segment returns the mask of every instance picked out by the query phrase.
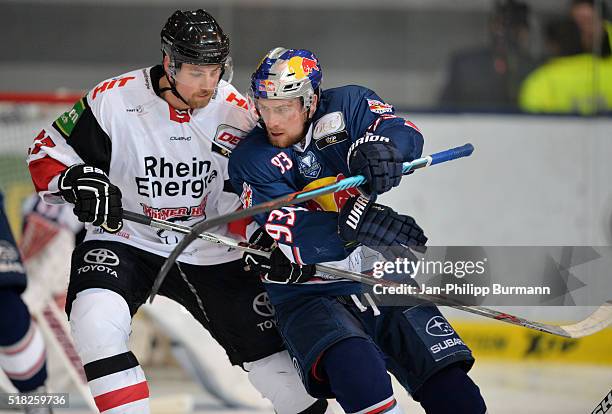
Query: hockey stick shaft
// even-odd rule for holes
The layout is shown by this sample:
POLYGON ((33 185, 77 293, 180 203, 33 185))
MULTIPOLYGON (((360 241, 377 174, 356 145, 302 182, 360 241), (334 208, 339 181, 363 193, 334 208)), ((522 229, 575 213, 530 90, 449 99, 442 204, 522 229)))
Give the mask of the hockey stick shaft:
MULTIPOLYGON (((244 218, 266 212, 289 205, 304 202, 326 194, 357 187, 367 182, 364 176, 358 175, 341 180, 335 184, 311 190, 295 192, 254 206, 225 215, 202 221, 193 226, 190 231, 175 247, 164 263, 155 280, 149 298, 151 304, 169 271, 185 248, 202 233, 211 228, 244 218)), ((473 145, 468 143, 462 146, 443 151, 405 163, 402 171, 406 174, 413 170, 427 167, 471 155, 474 149, 473 145)))
MULTIPOLYGON (((608 326, 612 320, 612 301, 606 302, 587 318, 577 323, 563 326, 541 323, 482 306, 468 306, 450 298, 442 296, 414 293, 410 297, 435 303, 439 305, 448 306, 470 313, 527 328, 563 337, 578 338, 598 332, 608 326)), ((373 277, 369 275, 354 272, 325 265, 317 264, 316 267, 319 272, 373 286, 378 285, 397 288, 402 286, 398 283, 373 277)), ((270 257, 270 250, 256 245, 209 233, 198 234, 198 238, 244 251, 267 257, 270 257)), ((189 227, 162 220, 150 218, 140 214, 126 211, 123 215, 125 219, 162 229, 175 231, 185 234, 189 233, 189 227)))
MULTIPOLYGON (((123 213, 123 219, 134 222, 146 225, 154 228, 173 231, 187 235, 192 231, 190 227, 164 220, 149 217, 142 214, 124 210, 123 213)), ((219 244, 235 248, 244 251, 268 257, 270 256, 270 249, 248 243, 235 240, 231 238, 213 234, 211 233, 204 232, 197 234, 196 237, 200 239, 205 240, 212 243, 219 244)))
MULTIPOLYGON (((450 307, 474 314, 538 331, 569 338, 580 338, 600 331, 608 326, 612 321, 612 300, 607 301, 586 318, 574 324, 562 325, 546 324, 530 320, 483 306, 469 306, 451 298, 442 296, 417 293, 413 293, 409 296, 419 299, 450 307)), ((402 286, 401 284, 367 275, 324 265, 317 265, 317 270, 336 276, 374 286, 378 285, 397 288, 402 286)))

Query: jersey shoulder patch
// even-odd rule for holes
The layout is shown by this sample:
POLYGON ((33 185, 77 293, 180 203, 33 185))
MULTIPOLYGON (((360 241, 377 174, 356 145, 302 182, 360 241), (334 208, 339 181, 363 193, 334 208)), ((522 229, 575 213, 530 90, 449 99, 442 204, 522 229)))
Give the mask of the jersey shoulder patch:
POLYGON ((372 99, 366 98, 368 103, 369 110, 374 113, 377 114, 393 113, 394 109, 392 105, 383 102, 375 99, 372 99))
POLYGON ((313 130, 313 139, 316 140, 323 138, 327 136, 335 134, 344 130, 346 126, 344 115, 341 111, 337 111, 326 114, 316 121, 313 130))
POLYGON ((88 107, 87 102, 85 96, 75 103, 75 105, 71 109, 67 111, 62 114, 54 121, 53 126, 64 138, 68 138, 71 134, 73 130, 79 119, 88 107))

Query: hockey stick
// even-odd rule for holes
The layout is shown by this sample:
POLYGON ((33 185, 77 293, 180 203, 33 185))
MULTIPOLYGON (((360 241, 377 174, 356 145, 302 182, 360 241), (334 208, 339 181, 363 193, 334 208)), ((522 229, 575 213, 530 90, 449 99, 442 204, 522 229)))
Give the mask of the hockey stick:
MULTIPOLYGON (((612 323, 612 300, 607 301, 586 318, 578 322, 567 325, 559 325, 540 323, 493 309, 481 306, 468 306, 456 300, 443 296, 414 293, 409 296, 419 299, 450 307, 489 318, 551 334, 569 338, 579 338, 593 334, 602 330, 612 323)), ((403 287, 398 283, 376 278, 368 275, 322 265, 317 265, 317 270, 373 286, 380 285, 390 287, 403 287)))
MULTIPOLYGON (((585 319, 576 323, 567 325, 560 325, 546 324, 529 320, 513 315, 482 306, 468 306, 448 297, 416 293, 412 293, 411 297, 445 306, 450 306, 456 309, 531 329, 568 338, 579 338, 593 334, 607 327, 612 321, 612 300, 606 302, 585 319)), ((402 286, 401 284, 367 275, 325 265, 317 264, 315 269, 329 275, 354 281, 373 286, 378 285, 397 288, 402 286)), ((270 249, 261 247, 256 245, 209 233, 200 233, 198 238, 244 251, 267 257, 270 257, 270 249)), ((185 234, 189 234, 189 227, 162 220, 152 218, 136 213, 124 211, 124 219, 166 230, 170 230, 185 234)))
MULTIPOLYGON (((196 239, 198 235, 211 228, 237 220, 269 211, 292 204, 299 203, 327 194, 358 187, 366 182, 365 176, 357 175, 342 180, 334 184, 307 191, 298 191, 248 208, 200 222, 193 226, 190 231, 175 247, 164 263, 155 280, 148 301, 152 302, 166 276, 176 260, 189 244, 196 239)), ((471 155, 474 149, 473 144, 469 144, 432 154, 403 164, 402 174, 407 174, 414 170, 464 157, 471 155)))

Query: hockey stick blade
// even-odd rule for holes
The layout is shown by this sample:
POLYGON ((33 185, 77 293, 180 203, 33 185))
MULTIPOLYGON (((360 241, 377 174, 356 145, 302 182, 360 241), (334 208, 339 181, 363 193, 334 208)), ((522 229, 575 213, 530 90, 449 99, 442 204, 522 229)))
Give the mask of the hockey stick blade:
MULTIPOLYGON (((181 253, 202 233, 217 226, 226 224, 236 220, 266 212, 292 204, 304 202, 323 195, 339 191, 358 187, 366 182, 365 176, 357 175, 342 180, 334 184, 307 191, 299 191, 241 210, 225 215, 218 216, 208 220, 203 220, 192 227, 190 232, 177 244, 164 263, 155 280, 149 298, 151 304, 155 296, 168 273, 181 253)), ((403 164, 403 173, 406 174, 411 171, 471 155, 474 149, 473 144, 469 144, 432 154, 403 164)))
MULTIPOLYGON (((467 306, 449 298, 435 295, 419 294, 412 294, 413 297, 445 306, 449 306, 467 312, 543 332, 569 338, 579 338, 593 334, 606 328, 612 321, 612 300, 606 302, 585 319, 576 323, 567 325, 559 325, 545 324, 529 320, 482 306, 467 306)), ((396 287, 398 283, 375 278, 369 275, 353 272, 324 265, 317 264, 317 270, 330 275, 370 285, 377 284, 396 287)), ((244 251, 268 257, 271 249, 209 233, 200 233, 198 238, 244 251)), ((162 229, 176 231, 183 234, 189 234, 190 227, 166 221, 152 218, 136 213, 124 211, 124 219, 162 229)))

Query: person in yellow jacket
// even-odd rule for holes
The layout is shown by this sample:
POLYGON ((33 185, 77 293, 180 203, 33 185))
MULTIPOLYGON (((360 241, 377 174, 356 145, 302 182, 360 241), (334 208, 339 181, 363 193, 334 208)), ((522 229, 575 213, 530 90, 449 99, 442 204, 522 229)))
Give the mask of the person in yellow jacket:
POLYGON ((519 106, 523 111, 535 113, 576 113, 587 115, 612 111, 612 57, 610 53, 610 45, 612 45, 612 23, 608 21, 604 22, 598 17, 591 0, 574 0, 571 10, 572 21, 567 21, 565 26, 557 25, 555 34, 553 27, 548 34, 551 41, 558 44, 553 46, 558 54, 565 55, 553 58, 530 74, 522 84, 519 94, 519 106), (593 44, 598 37, 593 34, 601 29, 601 48, 594 48, 593 44), (597 56, 590 52, 598 49, 601 55, 597 56))
POLYGON ((583 53, 571 56, 555 58, 531 73, 522 84, 519 96, 519 104, 522 111, 537 113, 579 113, 583 115, 612 111, 612 57, 601 58, 590 54, 583 53))

